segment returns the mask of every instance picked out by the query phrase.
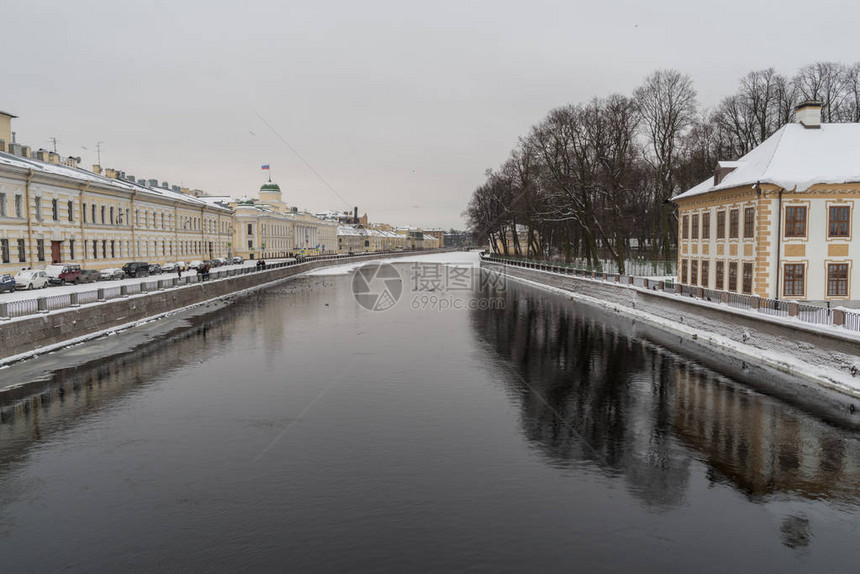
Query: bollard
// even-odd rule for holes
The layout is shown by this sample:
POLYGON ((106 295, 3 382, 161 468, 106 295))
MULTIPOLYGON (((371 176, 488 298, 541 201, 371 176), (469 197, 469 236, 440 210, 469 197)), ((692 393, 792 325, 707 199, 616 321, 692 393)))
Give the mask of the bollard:
POLYGON ((704 291, 702 287, 696 287, 696 289, 695 294, 696 298, 703 299, 704 297, 704 291))
POLYGON ((616 275, 614 277, 616 283, 620 282, 621 276, 620 274, 616 275))
POLYGON ((105 292, 104 288, 99 288, 97 291, 97 299, 99 302, 103 302, 106 300, 105 296, 105 292))
MULTIPOLYGON (((841 309, 832 309, 832 324, 836 326, 844 326, 845 322, 845 312, 841 309)), ((0 308, 0 319, 2 319, 2 308, 0 308)))
POLYGON ((799 313, 799 309, 798 304, 797 302, 792 301, 788 303, 788 309, 789 313, 788 313, 790 317, 797 317, 799 313))
POLYGON ((722 292, 721 295, 721 303, 726 304, 728 304, 729 300, 729 296, 728 292, 722 292))
POLYGON ((649 287, 649 279, 645 278, 643 280, 643 287, 646 289, 650 288, 649 287))
POLYGON ((609 280, 608 279, 608 275, 607 273, 603 273, 602 278, 605 281, 609 280))
POLYGON ((70 307, 78 307, 79 305, 78 293, 74 292, 70 294, 70 307))
POLYGON ((674 286, 676 295, 677 294, 680 294, 682 291, 682 286, 680 283, 676 283, 674 286))
POLYGON ((758 311, 760 308, 761 303, 761 299, 759 296, 755 295, 751 297, 750 301, 751 309, 758 311))
POLYGON ((632 276, 628 276, 628 284, 633 285, 634 283, 634 276, 630 275, 632 276))
POLYGON ((0 320, 8 320, 10 319, 9 312, 8 307, 9 309, 9 304, 5 302, 1 303, 0 304, 0 320))
MULTIPOLYGON (((128 293, 128 288, 126 285, 122 285, 121 287, 120 285, 120 296, 124 298, 128 298, 129 294, 128 293)), ((101 300, 101 297, 98 298, 101 300)), ((101 291, 103 290, 98 290, 101 291)))
POLYGON ((659 281, 658 283, 658 287, 659 291, 664 291, 665 289, 665 282, 663 281, 659 281))
POLYGON ((147 290, 147 285, 144 281, 139 284, 140 288, 140 293, 146 293, 148 289, 147 290))
POLYGON ((37 299, 37 304, 38 312, 43 313, 47 313, 48 311, 46 298, 42 297, 41 297, 37 299))

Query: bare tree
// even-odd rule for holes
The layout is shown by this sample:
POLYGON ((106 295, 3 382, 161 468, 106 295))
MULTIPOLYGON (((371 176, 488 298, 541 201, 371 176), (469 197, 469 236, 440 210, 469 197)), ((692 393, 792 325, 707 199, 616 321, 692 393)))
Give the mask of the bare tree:
POLYGON ((647 149, 644 157, 655 173, 654 213, 656 218, 657 245, 662 255, 667 255, 672 247, 675 228, 671 223, 673 209, 666 203, 675 191, 674 177, 681 140, 693 122, 697 110, 696 93, 691 78, 675 70, 659 70, 648 76, 642 86, 635 90, 634 97, 646 131, 647 149))

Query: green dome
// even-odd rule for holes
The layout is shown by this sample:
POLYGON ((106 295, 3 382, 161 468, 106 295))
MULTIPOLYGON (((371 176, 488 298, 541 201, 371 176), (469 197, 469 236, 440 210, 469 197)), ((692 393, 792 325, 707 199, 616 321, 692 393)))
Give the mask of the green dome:
POLYGON ((280 193, 281 191, 277 184, 270 181, 262 185, 259 192, 275 192, 280 193))

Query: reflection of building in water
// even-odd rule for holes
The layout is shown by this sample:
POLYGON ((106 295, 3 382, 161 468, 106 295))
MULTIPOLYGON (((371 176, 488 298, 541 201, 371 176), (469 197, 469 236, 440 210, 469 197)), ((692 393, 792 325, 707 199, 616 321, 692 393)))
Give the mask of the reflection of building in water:
MULTIPOLYGON (((828 425, 813 416, 770 397, 756 393, 642 341, 623 336, 594 317, 612 320, 587 308, 508 283, 504 310, 473 310, 471 319, 475 334, 486 340, 506 364, 498 375, 511 399, 520 407, 522 432, 555 465, 589 461, 608 471, 621 473, 635 495, 656 508, 681 503, 689 479, 690 449, 703 454, 713 480, 727 480, 746 493, 759 495, 788 491, 809 498, 856 498, 860 490, 860 442, 849 432, 828 425)), ((791 523, 792 540, 803 540, 802 527, 791 523)))
POLYGON ((860 442, 815 418, 768 397, 751 392, 708 371, 678 363, 674 370, 674 432, 688 445, 705 455, 708 464, 750 495, 766 495, 778 492, 794 492, 809 498, 838 498, 849 496, 853 499, 860 490, 860 442))

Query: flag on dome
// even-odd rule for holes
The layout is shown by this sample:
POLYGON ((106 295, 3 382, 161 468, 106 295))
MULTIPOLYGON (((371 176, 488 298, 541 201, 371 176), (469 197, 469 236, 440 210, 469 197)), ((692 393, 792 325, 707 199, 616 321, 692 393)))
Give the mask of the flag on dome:
POLYGON ((268 170, 270 169, 270 165, 268 164, 263 164, 261 167, 262 170, 268 170))

